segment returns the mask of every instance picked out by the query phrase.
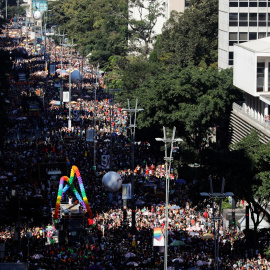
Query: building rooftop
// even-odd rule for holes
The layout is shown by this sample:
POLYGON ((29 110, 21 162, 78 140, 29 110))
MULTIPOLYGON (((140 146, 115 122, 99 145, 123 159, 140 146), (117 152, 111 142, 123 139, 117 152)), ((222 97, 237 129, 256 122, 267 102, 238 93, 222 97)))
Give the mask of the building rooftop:
POLYGON ((270 37, 265 37, 267 38, 263 38, 256 40, 254 40, 246 42, 239 44, 235 44, 235 46, 238 46, 246 49, 256 53, 270 53, 270 37))

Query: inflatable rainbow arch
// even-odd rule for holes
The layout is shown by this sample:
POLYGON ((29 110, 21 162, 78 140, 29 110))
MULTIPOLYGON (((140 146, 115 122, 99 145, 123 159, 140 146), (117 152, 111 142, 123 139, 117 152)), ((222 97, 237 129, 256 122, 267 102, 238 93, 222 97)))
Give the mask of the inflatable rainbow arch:
POLYGON ((70 177, 64 176, 60 178, 60 182, 58 192, 54 216, 54 220, 58 218, 60 205, 61 201, 63 198, 65 192, 70 188, 72 188, 71 189, 82 206, 87 212, 90 219, 93 219, 92 211, 91 211, 85 191, 81 176, 79 170, 77 166, 72 166, 70 177), (75 187, 73 183, 73 181, 76 174, 77 180, 78 178, 79 185, 81 192, 81 196, 75 187), (66 182, 66 186, 64 188, 64 186, 65 181, 66 182))

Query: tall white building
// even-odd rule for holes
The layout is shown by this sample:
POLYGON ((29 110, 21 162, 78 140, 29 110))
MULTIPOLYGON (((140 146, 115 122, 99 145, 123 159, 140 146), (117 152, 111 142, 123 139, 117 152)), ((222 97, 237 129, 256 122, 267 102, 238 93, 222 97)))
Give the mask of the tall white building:
POLYGON ((219 31, 218 54, 218 65, 220 69, 224 69, 233 66, 234 62, 234 52, 233 45, 270 36, 270 0, 219 0, 219 31))
POLYGON ((270 77, 269 73, 270 67, 270 31, 270 0, 219 0, 219 29, 218 52, 218 63, 219 69, 225 69, 233 66, 234 74, 234 85, 245 92, 245 98, 242 102, 234 103, 233 106, 230 120, 229 143, 236 143, 250 133, 251 129, 255 129, 259 132, 261 141, 265 143, 270 141, 270 118, 269 114, 270 98, 270 77))

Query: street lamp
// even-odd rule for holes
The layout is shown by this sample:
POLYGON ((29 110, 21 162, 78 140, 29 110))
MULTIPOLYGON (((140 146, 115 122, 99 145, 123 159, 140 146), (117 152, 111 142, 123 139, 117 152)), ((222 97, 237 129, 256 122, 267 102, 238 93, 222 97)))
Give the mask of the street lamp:
POLYGON ((132 228, 134 235, 135 233, 135 227, 136 223, 135 216, 135 209, 134 190, 134 150, 135 132, 136 125, 137 113, 144 110, 145 109, 140 108, 139 110, 138 105, 138 99, 136 98, 135 108, 133 109, 130 108, 129 98, 127 101, 128 105, 128 109, 124 109, 123 107, 122 111, 126 111, 130 113, 130 124, 128 128, 130 128, 131 134, 131 145, 132 163, 132 180, 131 189, 132 207, 132 228), (133 124, 132 121, 132 115, 134 115, 133 120, 133 124))
POLYGON ((222 182, 221 192, 219 193, 214 193, 213 190, 212 179, 213 178, 209 177, 210 187, 210 191, 209 193, 205 192, 201 192, 200 195, 204 197, 208 197, 212 199, 212 207, 213 211, 212 216, 214 228, 214 248, 215 266, 215 270, 217 270, 219 269, 218 265, 219 263, 218 258, 219 260, 219 232, 220 222, 222 218, 221 216, 222 202, 223 199, 229 196, 233 196, 235 195, 231 192, 228 192, 224 193, 225 180, 223 177, 222 182), (218 215, 217 217, 213 216, 215 215, 214 210, 214 200, 215 198, 219 198, 219 210, 218 215), (218 226, 216 230, 215 226, 215 223, 216 219, 218 222, 218 226))
POLYGON ((173 159, 172 155, 173 151, 173 145, 175 142, 179 142, 179 143, 184 140, 179 138, 175 138, 176 127, 173 128, 173 131, 172 138, 167 138, 166 134, 166 130, 164 126, 163 129, 164 137, 162 138, 155 138, 156 141, 160 141, 164 142, 165 146, 165 155, 164 159, 165 161, 166 181, 166 185, 165 212, 165 240, 164 259, 164 270, 167 270, 167 266, 168 246, 168 211, 169 197, 169 193, 170 181, 169 177, 171 165, 171 162, 173 159), (168 158, 167 153, 167 147, 169 143, 171 146, 170 152, 170 156, 168 158), (169 163, 169 169, 168 166, 168 161, 169 163))
POLYGON ((71 129, 72 124, 71 121, 71 64, 72 52, 72 48, 78 45, 73 43, 73 38, 72 40, 72 44, 70 43, 66 44, 66 46, 71 47, 70 57, 69 66, 69 116, 68 125, 68 129, 71 129))
MULTIPOLYGON (((57 35, 56 33, 55 36, 59 36, 60 37, 61 53, 61 73, 62 75, 63 69, 63 51, 64 39, 66 35, 65 34, 65 29, 64 29, 62 34, 60 34, 60 31, 57 35)), ((60 94, 60 108, 62 108, 63 100, 63 80, 61 75, 60 94)))

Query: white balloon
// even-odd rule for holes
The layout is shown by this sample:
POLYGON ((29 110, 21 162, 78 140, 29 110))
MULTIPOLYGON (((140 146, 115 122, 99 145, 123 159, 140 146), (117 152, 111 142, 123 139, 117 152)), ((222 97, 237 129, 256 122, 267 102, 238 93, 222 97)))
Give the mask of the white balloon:
POLYGON ((73 70, 75 71, 72 71, 71 75, 71 79, 72 83, 79 83, 81 81, 82 77, 82 76, 81 72, 77 69, 73 70))
POLYGON ((39 11, 35 11, 34 14, 34 19, 36 20, 40 20, 41 18, 41 12, 39 11))
POLYGON ((110 191, 111 192, 115 192, 119 190, 121 188, 122 184, 122 180, 121 176, 117 173, 116 172, 110 171, 103 176, 102 181, 102 182, 106 189, 110 191))

